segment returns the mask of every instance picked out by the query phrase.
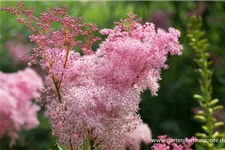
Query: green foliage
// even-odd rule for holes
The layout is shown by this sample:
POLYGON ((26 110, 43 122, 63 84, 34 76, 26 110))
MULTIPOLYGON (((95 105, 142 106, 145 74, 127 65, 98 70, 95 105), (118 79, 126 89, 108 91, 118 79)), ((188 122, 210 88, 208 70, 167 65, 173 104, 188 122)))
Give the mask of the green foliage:
MULTIPOLYGON (((195 61, 198 67, 197 71, 199 74, 199 78, 198 78, 201 90, 201 95, 195 94, 194 94, 193 98, 198 101, 202 109, 198 111, 196 115, 194 117, 197 121, 202 122, 204 125, 201 126, 204 133, 196 133, 197 138, 210 139, 214 140, 214 139, 223 137, 225 135, 214 130, 218 128, 225 125, 223 121, 218 121, 214 118, 213 114, 217 112, 224 107, 220 105, 218 105, 219 99, 212 99, 212 76, 213 72, 210 68, 212 64, 212 61, 208 61, 209 57, 209 53, 207 51, 209 47, 209 44, 207 38, 205 38, 205 33, 202 28, 202 21, 200 17, 193 16, 191 19, 189 26, 189 32, 187 35, 189 39, 189 44, 192 48, 194 51, 195 57, 195 61)), ((216 146, 215 147, 215 142, 202 142, 201 144, 205 146, 210 150, 214 150, 216 146)))
POLYGON ((68 150, 70 149, 62 145, 58 144, 57 143, 58 150, 68 150))
MULTIPOLYGON (((91 147, 91 145, 89 141, 85 141, 83 144, 78 150, 101 150, 101 147, 99 146, 95 147, 91 147)), ((57 144, 57 146, 58 150, 73 150, 71 147, 71 149, 64 146, 60 144, 57 144)))

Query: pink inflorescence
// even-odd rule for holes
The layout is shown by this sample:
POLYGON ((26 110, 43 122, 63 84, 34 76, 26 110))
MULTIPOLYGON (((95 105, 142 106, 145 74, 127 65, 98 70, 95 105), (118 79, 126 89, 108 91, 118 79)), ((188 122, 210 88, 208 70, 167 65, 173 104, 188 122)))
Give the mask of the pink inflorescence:
POLYGON ((33 54, 26 58, 30 59, 30 64, 35 63, 41 65, 48 73, 46 82, 47 87, 42 96, 42 101, 46 103, 47 113, 51 121, 53 135, 57 137, 59 143, 64 145, 72 149, 82 148, 84 142, 89 141, 91 147, 97 147, 101 144, 101 148, 107 150, 124 149, 125 140, 127 135, 132 132, 143 123, 137 113, 139 109, 140 95, 143 90, 150 89, 152 95, 156 95, 159 88, 160 73, 162 69, 167 68, 166 62, 168 54, 175 55, 181 55, 182 46, 179 43, 180 32, 173 28, 169 28, 169 32, 159 29, 155 29, 154 24, 149 23, 141 24, 141 20, 136 18, 132 13, 128 14, 128 18, 116 23, 115 29, 104 29, 99 32, 103 35, 107 35, 107 37, 100 45, 96 52, 92 51, 92 46, 99 38, 92 34, 98 30, 97 25, 91 24, 83 23, 81 18, 74 18, 67 15, 67 7, 48 9, 41 14, 39 18, 32 16, 33 7, 24 11, 26 19, 20 17, 20 13, 24 10, 22 3, 18 3, 18 9, 7 7, 2 9, 19 16, 17 21, 24 24, 30 28, 33 33, 29 38, 36 44, 33 54), (56 22, 63 26, 57 30, 51 28, 51 24, 56 22), (29 24, 30 20, 35 21, 40 30, 34 28, 29 24), (73 51, 74 47, 80 47, 83 55, 73 51))
POLYGON ((140 150, 141 146, 141 144, 142 142, 146 144, 149 144, 151 141, 151 131, 148 126, 147 124, 142 124, 136 128, 132 133, 128 133, 127 137, 126 135, 125 143, 125 147, 126 145, 125 150, 128 146, 129 150, 140 150))
POLYGON ((76 150, 84 141, 94 141, 94 146, 101 145, 103 149, 123 149, 127 133, 132 133, 142 122, 137 112, 138 112, 141 92, 149 88, 154 96, 159 88, 158 82, 160 78, 160 72, 162 68, 167 68, 166 60, 169 53, 173 55, 177 54, 180 55, 182 47, 178 41, 180 34, 178 30, 170 28, 168 33, 162 30, 155 30, 154 25, 149 23, 142 25, 136 20, 134 15, 130 14, 127 19, 118 23, 113 30, 107 29, 100 30, 102 34, 106 34, 109 36, 102 43, 99 48, 95 53, 88 55, 80 56, 80 58, 76 59, 70 67, 70 71, 61 90, 62 98, 62 104, 59 104, 56 100, 52 100, 49 95, 56 96, 54 92, 48 91, 44 99, 47 99, 47 111, 52 123, 53 134, 58 137, 58 142, 76 150), (125 26, 126 21, 129 25, 125 26))
POLYGON ((195 137, 191 137, 190 139, 186 138, 179 141, 176 141, 176 139, 173 139, 165 135, 160 135, 162 136, 158 136, 158 137, 160 141, 160 143, 154 143, 151 149, 154 150, 171 150, 169 149, 178 150, 192 150, 191 147, 197 140, 197 138, 195 137))
POLYGON ((8 135, 11 139, 11 147, 15 142, 18 137, 17 133, 23 129, 29 130, 37 126, 39 123, 37 116, 37 113, 40 109, 40 107, 32 103, 32 99, 40 96, 40 91, 43 87, 42 79, 36 74, 36 72, 29 68, 28 68, 23 71, 20 71, 16 73, 10 73, 12 74, 4 73, 0 72, 0 81, 1 85, 0 90, 0 136, 1 139, 4 135, 8 135))
POLYGON ((158 81, 160 78, 160 72, 162 68, 167 68, 166 62, 168 54, 175 55, 180 55, 182 47, 177 40, 180 36, 180 32, 174 28, 170 28, 168 33, 161 29, 155 29, 154 24, 148 23, 143 24, 145 25, 140 24, 140 20, 135 20, 135 16, 132 14, 128 14, 128 18, 123 21, 119 22, 113 30, 109 29, 104 29, 100 31, 103 34, 109 35, 106 39, 100 46, 100 47, 96 53, 97 57, 105 56, 101 59, 106 59, 107 62, 107 68, 105 64, 106 62, 103 62, 101 72, 98 70, 98 76, 96 76, 97 80, 103 83, 107 82, 114 86, 118 86, 122 88, 130 87, 135 85, 141 91, 149 88, 153 95, 155 95, 159 88, 158 81), (100 73, 104 75, 99 75, 100 73))

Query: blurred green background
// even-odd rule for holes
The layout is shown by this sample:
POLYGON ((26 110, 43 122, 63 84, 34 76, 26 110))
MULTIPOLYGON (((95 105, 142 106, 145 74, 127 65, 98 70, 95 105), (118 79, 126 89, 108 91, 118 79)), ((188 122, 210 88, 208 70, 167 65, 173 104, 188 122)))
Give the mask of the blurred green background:
MULTIPOLYGON (((161 87, 156 97, 152 97, 149 91, 144 92, 142 96, 142 101, 140 104, 140 113, 142 118, 151 128, 153 137, 164 134, 168 135, 174 138, 178 138, 191 137, 196 131, 201 131, 200 124, 193 120, 193 114, 198 108, 198 104, 193 100, 192 95, 199 92, 199 87, 197 77, 195 70, 196 66, 193 60, 194 55, 188 44, 186 35, 188 22, 191 15, 198 15, 203 17, 203 25, 210 43, 210 57, 214 62, 213 68, 214 72, 213 77, 213 98, 219 98, 221 104, 225 105, 225 25, 225 2, 220 1, 216 2, 206 2, 200 1, 196 2, 186 1, 162 1, 158 2, 150 1, 119 1, 115 2, 109 1, 41 1, 25 1, 25 7, 36 6, 36 10, 34 14, 37 15, 42 12, 48 7, 50 8, 56 5, 61 6, 67 4, 69 8, 69 15, 74 16, 83 16, 86 22, 94 23, 98 25, 100 29, 105 28, 113 28, 113 22, 119 21, 120 18, 125 18, 128 12, 132 12, 142 18, 144 23, 147 21, 155 23, 156 27, 166 29, 171 26, 181 31, 181 37, 180 42, 184 47, 182 56, 174 56, 168 59, 169 69, 162 72, 162 79, 160 82, 161 87)), ((31 32, 23 25, 19 24, 15 21, 16 17, 11 14, 0 11, 1 15, 0 52, 0 70, 6 72, 14 72, 27 66, 24 62, 19 62, 14 53, 16 50, 19 54, 28 51, 24 49, 31 49, 32 45, 29 41, 28 37, 31 32)), ((44 115, 44 110, 39 113, 40 125, 36 128, 30 131, 25 131, 20 133, 20 139, 12 150, 41 150, 56 149, 55 145, 55 140, 51 135, 50 125, 47 119, 44 115)), ((8 138, 1 139, 0 150, 7 150, 8 138)), ((16 2, 1 1, 1 7, 8 5, 15 6, 16 2)), ((216 115, 217 118, 225 121, 224 110, 216 115)), ((149 150, 150 145, 142 147, 149 150)), ((202 149, 199 146, 194 149, 202 149)), ((96 44, 95 49, 98 48, 96 44)), ((34 67, 39 71, 38 68, 34 67)))

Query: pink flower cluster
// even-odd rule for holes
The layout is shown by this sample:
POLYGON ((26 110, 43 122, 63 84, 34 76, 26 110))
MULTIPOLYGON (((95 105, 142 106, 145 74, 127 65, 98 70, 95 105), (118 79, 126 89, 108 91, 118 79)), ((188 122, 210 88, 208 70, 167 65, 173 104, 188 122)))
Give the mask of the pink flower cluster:
POLYGON ((155 143, 152 147, 151 149, 154 150, 171 150, 169 149, 178 150, 192 150, 191 147, 197 140, 197 138, 193 137, 189 138, 191 139, 185 138, 183 142, 178 142, 171 138, 166 136, 167 135, 161 135, 163 136, 158 136, 158 137, 161 142, 162 143, 155 143))
POLYGON ((10 73, 12 74, 4 73, 0 72, 0 81, 1 85, 0 90, 0 137, 1 139, 4 135, 8 135, 11 139, 10 147, 15 143, 15 141, 18 137, 17 133, 23 129, 29 130, 35 127, 39 124, 37 117, 37 113, 40 109, 40 107, 32 103, 31 99, 35 98, 40 96, 40 91, 43 87, 42 79, 36 74, 36 72, 29 68, 28 68, 23 71, 20 71, 16 73, 10 73))
POLYGON ((131 133, 143 123, 137 113, 139 108, 138 105, 140 101, 140 93, 148 87, 154 96, 158 90, 158 81, 160 78, 160 69, 168 67, 165 63, 169 52, 171 55, 181 54, 182 45, 179 45, 178 39, 180 35, 178 30, 170 28, 168 33, 162 30, 155 30, 154 25, 149 23, 142 25, 136 20, 134 15, 130 14, 127 19, 118 23, 116 27, 112 30, 108 29, 102 29, 101 34, 108 34, 108 36, 95 53, 88 55, 81 56, 72 63, 68 77, 65 81, 61 89, 62 99, 62 105, 51 97, 56 97, 54 90, 51 95, 49 89, 47 93, 43 98, 48 102, 47 108, 48 114, 52 122, 52 126, 53 134, 58 137, 58 142, 74 149, 78 149, 84 141, 94 141, 94 147, 101 145, 103 149, 123 149, 127 134, 131 133), (125 22, 129 22, 129 26, 124 26, 125 22))
POLYGON ((109 29, 104 29, 99 32, 108 35, 107 39, 100 45, 100 47, 96 53, 99 57, 104 56, 103 59, 106 59, 107 62, 103 62, 101 70, 96 70, 96 80, 101 81, 103 84, 108 83, 114 85, 112 86, 118 85, 123 88, 130 87, 134 85, 139 88, 138 89, 142 91, 149 88, 152 93, 152 95, 156 95, 159 86, 158 81, 160 78, 160 72, 162 68, 167 68, 166 62, 168 54, 175 55, 180 55, 182 47, 179 43, 178 39, 180 36, 180 32, 174 28, 170 28, 168 33, 161 29, 155 29, 154 24, 148 23, 142 25, 139 20, 135 20, 135 15, 131 14, 128 14, 128 18, 123 21, 119 22, 113 30, 109 29), (128 24, 126 27, 126 22, 128 24), (108 64, 107 66, 103 64, 108 64))
MULTIPOLYGON (((139 108, 140 96, 141 92, 149 88, 153 96, 156 95, 159 87, 160 74, 161 70, 167 68, 166 62, 168 54, 175 55, 181 55, 182 46, 179 43, 180 32, 173 28, 169 28, 169 32, 159 29, 155 29, 154 24, 149 23, 141 24, 140 19, 136 19, 136 16, 130 13, 127 19, 117 22, 114 29, 104 29, 99 32, 108 37, 100 45, 96 52, 92 51, 92 46, 99 38, 92 34, 99 29, 95 25, 83 23, 81 18, 74 18, 67 15, 67 7, 59 8, 54 6, 53 10, 48 9, 37 18, 32 15, 33 7, 27 10, 24 9, 22 3, 17 4, 18 9, 10 7, 3 8, 3 10, 13 13, 19 17, 17 21, 24 24, 30 28, 33 33, 29 39, 37 44, 30 58, 31 62, 40 64, 48 72, 47 81, 47 87, 45 91, 42 95, 42 101, 46 103, 47 112, 52 124, 52 132, 57 138, 59 143, 64 145, 72 149, 82 148, 84 142, 89 141, 91 147, 97 147, 101 145, 102 149, 109 150, 116 150, 124 149, 126 136, 135 131, 136 128, 142 125, 142 121, 137 113, 139 108), (57 30, 50 28, 53 22, 60 23, 63 27, 57 30), (29 24, 31 20, 36 22, 36 25, 40 27, 40 31, 29 24), (81 55, 72 49, 79 46, 84 55, 81 55), (20 17, 22 11, 26 17, 26 19, 20 17), (78 36, 84 39, 78 41, 78 36)), ((149 138, 150 134, 144 139, 138 139, 144 141, 149 138)))
POLYGON ((130 133, 126 136, 125 145, 126 146, 130 149, 128 150, 140 150, 141 146, 141 144, 142 142, 146 144, 149 144, 151 141, 151 132, 147 124, 143 124, 139 126, 131 133, 130 133))
POLYGON ((28 64, 29 66, 33 64, 40 64, 43 69, 48 73, 48 84, 53 85, 58 96, 59 103, 60 102, 61 96, 60 89, 62 82, 64 79, 65 72, 69 72, 68 67, 70 66, 69 62, 76 60, 80 53, 72 52, 72 48, 79 47, 85 55, 93 54, 92 46, 96 41, 101 39, 99 37, 95 37, 93 33, 98 30, 97 26, 93 24, 84 23, 82 17, 76 18, 77 17, 72 17, 67 14, 68 8, 66 5, 61 8, 55 7, 52 9, 47 8, 45 12, 41 13, 39 17, 34 16, 33 13, 35 11, 35 7, 30 7, 29 9, 25 9, 23 3, 17 2, 17 8, 7 6, 0 9, 12 13, 18 17, 17 22, 23 24, 29 28, 32 32, 30 36, 30 41, 34 42, 35 46, 31 55, 27 55, 22 58, 30 61, 28 64), (62 25, 60 29, 56 29, 52 28, 53 23, 54 24, 62 25), (32 23, 36 23, 34 27, 32 23))

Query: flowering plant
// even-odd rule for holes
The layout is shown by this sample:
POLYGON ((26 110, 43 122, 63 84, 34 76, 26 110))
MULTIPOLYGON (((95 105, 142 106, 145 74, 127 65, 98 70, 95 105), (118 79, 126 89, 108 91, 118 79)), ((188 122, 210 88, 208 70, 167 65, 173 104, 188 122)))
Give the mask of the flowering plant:
POLYGON ((224 122, 222 121, 217 120, 213 115, 217 112, 223 109, 223 106, 218 104, 219 103, 219 99, 215 98, 216 99, 212 99, 212 76, 213 72, 210 68, 211 64, 213 63, 212 61, 208 61, 209 54, 207 51, 209 44, 207 38, 205 37, 205 33, 202 29, 202 25, 201 18, 199 17, 193 16, 190 23, 189 24, 189 31, 188 36, 189 40, 189 44, 192 48, 194 50, 195 56, 197 58, 194 59, 198 67, 197 72, 198 70, 199 76, 199 82, 201 91, 201 95, 197 94, 192 95, 197 101, 201 107, 201 111, 200 109, 195 115, 194 118, 198 121, 205 124, 201 126, 204 132, 205 133, 195 133, 198 138, 206 139, 210 139, 210 141, 208 142, 201 142, 201 144, 210 150, 214 150, 216 146, 215 142, 212 142, 216 139, 221 139, 225 138, 225 134, 215 130, 218 128, 224 126, 224 122))
MULTIPOLYGON (((85 149, 85 143, 88 143, 90 150, 99 149, 124 149, 126 144, 126 139, 144 124, 137 113, 139 109, 140 95, 144 90, 149 89, 153 95, 156 95, 159 88, 160 73, 162 69, 168 68, 166 62, 168 55, 181 55, 182 46, 179 43, 180 32, 173 28, 169 28, 169 32, 159 29, 155 29, 154 24, 150 23, 141 24, 141 20, 131 13, 129 13, 126 19, 115 23, 114 29, 106 29, 100 30, 100 33, 107 36, 96 51, 92 50, 92 45, 100 38, 93 35, 98 31, 97 25, 84 23, 81 18, 76 18, 72 17, 67 14, 67 5, 62 8, 56 7, 52 9, 48 9, 38 17, 33 16, 34 8, 25 9, 23 4, 17 2, 17 8, 11 7, 2 8, 2 10, 12 13, 18 17, 17 21, 27 26, 33 32, 29 39, 36 44, 32 54, 23 58, 30 60, 29 65, 35 64, 39 64, 47 73, 44 90, 39 101, 45 104, 48 117, 51 121, 52 131, 53 135, 57 137, 57 143, 64 145, 72 150, 77 149, 85 149), (57 29, 52 28, 53 23, 61 24, 61 28, 57 29), (74 47, 79 47, 83 54, 74 51, 74 47), (37 23, 34 26, 33 22, 37 23)), ((139 139, 138 144, 142 141, 149 141, 150 135, 143 139, 139 139)))
POLYGON ((1 85, 0 90, 0 107, 1 105, 0 114, 0 138, 7 134, 11 139, 10 144, 10 148, 15 142, 15 140, 19 138, 17 132, 23 129, 29 130, 35 127, 39 124, 37 117, 37 112, 41 109, 37 104, 32 104, 31 99, 36 98, 40 95, 40 91, 43 87, 42 79, 36 74, 36 72, 29 68, 28 68, 23 71, 20 71, 16 73, 9 74, 0 72, 0 81, 1 85))

